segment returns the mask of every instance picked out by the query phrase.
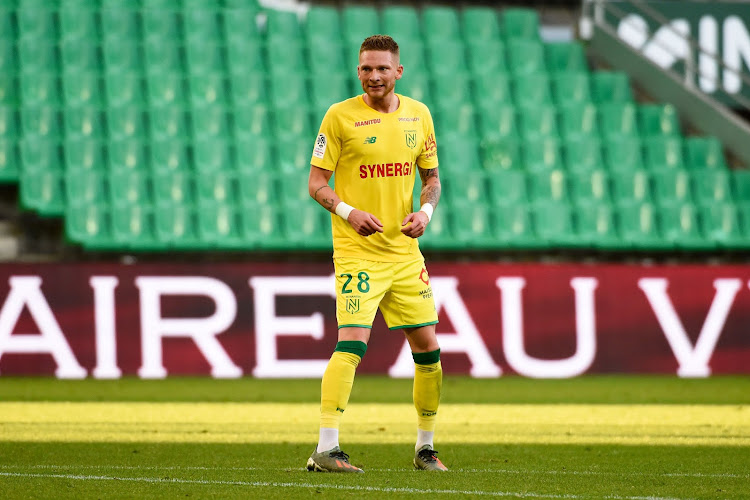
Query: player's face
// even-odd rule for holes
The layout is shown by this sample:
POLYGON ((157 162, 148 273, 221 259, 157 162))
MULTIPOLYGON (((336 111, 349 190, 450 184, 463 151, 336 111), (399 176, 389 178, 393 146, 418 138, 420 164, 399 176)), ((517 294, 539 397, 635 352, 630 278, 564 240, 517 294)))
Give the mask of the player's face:
POLYGON ((358 77, 365 93, 374 100, 380 100, 393 93, 396 80, 401 79, 403 68, 400 64, 397 56, 388 51, 364 51, 359 55, 358 77))

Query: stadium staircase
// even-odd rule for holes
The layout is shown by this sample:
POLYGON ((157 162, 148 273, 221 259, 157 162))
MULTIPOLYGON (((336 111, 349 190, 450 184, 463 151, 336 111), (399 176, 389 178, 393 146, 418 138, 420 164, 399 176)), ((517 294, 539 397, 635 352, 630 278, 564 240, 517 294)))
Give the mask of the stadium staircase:
POLYGON ((314 6, 304 15, 261 8, 254 0, 0 0, 0 181, 18 184, 20 207, 46 217, 63 218, 66 240, 90 251, 158 252, 168 250, 329 250, 331 217, 306 194, 309 158, 319 122, 330 103, 355 95, 360 90, 354 72, 359 44, 369 33, 388 32, 400 43, 405 73, 396 90, 428 103, 435 119, 444 183, 444 195, 421 245, 432 250, 511 250, 587 249, 608 252, 668 251, 709 252, 750 248, 750 171, 730 169, 716 137, 685 135, 672 105, 637 102, 626 73, 591 69, 580 42, 549 43, 541 40, 537 12, 519 8, 411 6, 314 6))

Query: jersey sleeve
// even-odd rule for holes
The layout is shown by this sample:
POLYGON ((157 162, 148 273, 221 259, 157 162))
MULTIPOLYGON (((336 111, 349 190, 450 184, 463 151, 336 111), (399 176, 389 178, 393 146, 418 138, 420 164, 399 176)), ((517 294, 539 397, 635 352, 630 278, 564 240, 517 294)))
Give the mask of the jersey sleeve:
POLYGON ((311 159, 311 165, 327 170, 334 171, 337 164, 341 153, 341 135, 339 132, 339 125, 336 116, 335 108, 331 106, 326 113, 321 123, 320 129, 315 141, 311 159))
POLYGON ((425 129, 425 140, 422 151, 417 159, 417 164, 419 168, 427 170, 428 169, 433 169, 438 167, 438 163, 437 148, 435 136, 435 132, 433 120, 428 108, 424 107, 424 117, 423 121, 425 129))

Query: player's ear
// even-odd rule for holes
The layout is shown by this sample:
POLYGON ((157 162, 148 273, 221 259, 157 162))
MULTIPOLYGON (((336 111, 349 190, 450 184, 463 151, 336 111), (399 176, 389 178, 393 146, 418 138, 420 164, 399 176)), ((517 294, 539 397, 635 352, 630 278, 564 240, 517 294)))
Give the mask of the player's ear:
POLYGON ((402 78, 404 68, 403 65, 399 64, 396 75, 395 79, 398 80, 402 78))

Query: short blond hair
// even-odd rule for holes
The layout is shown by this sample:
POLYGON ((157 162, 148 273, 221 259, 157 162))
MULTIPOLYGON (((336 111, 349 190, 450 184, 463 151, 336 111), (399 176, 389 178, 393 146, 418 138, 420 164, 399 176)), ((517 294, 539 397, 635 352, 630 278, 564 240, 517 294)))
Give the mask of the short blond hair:
POLYGON ((393 38, 387 35, 372 35, 364 40, 360 47, 359 53, 366 51, 389 51, 397 57, 399 57, 399 46, 393 38))

